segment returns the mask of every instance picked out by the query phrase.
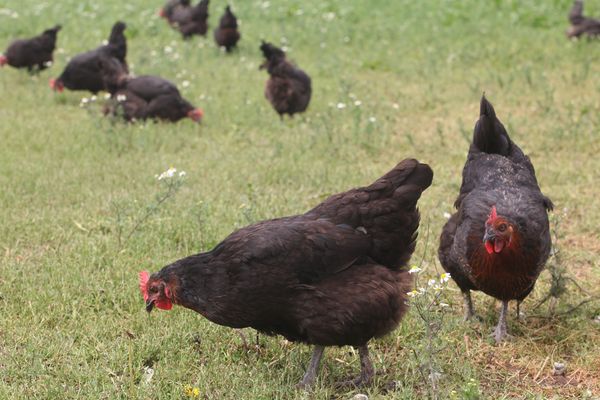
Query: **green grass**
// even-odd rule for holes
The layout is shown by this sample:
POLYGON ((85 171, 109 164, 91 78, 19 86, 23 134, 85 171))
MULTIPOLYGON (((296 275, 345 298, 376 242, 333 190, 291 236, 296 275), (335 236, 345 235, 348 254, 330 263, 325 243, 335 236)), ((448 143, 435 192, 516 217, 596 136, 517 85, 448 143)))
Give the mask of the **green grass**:
MULTIPOLYGON (((417 399, 433 395, 428 381, 422 378, 413 349, 422 349, 426 340, 422 321, 412 312, 393 334, 372 344, 376 369, 382 372, 372 387, 353 391, 334 390, 334 382, 359 371, 357 356, 348 348, 327 350, 317 387, 310 393, 297 392, 293 386, 302 375, 310 354, 310 348, 261 335, 259 349, 245 352, 235 331, 212 324, 183 307, 147 315, 137 285, 137 272, 143 269, 154 271, 174 260, 212 247, 233 230, 257 220, 304 212, 330 194, 371 182, 408 156, 430 163, 435 172, 434 183, 421 199, 422 227, 415 260, 424 257, 425 275, 436 274, 437 237, 456 196, 481 93, 485 91, 513 138, 532 158, 543 191, 553 199, 559 216, 561 262, 589 295, 569 284, 569 292, 561 298, 555 312, 563 313, 599 291, 600 275, 597 202, 600 165, 600 42, 568 42, 564 35, 570 0, 452 1, 283 0, 236 2, 232 7, 242 20, 240 50, 224 56, 208 38, 184 42, 155 14, 162 1, 23 1, 3 4, 19 14, 17 19, 0 12, 0 45, 5 46, 15 37, 31 36, 58 22, 63 24, 54 66, 37 77, 5 67, 0 75, 0 399, 108 399, 123 398, 160 399, 185 398, 184 386, 197 386, 203 399, 346 399, 361 391, 373 398, 417 399), (183 94, 206 112, 203 123, 115 125, 101 116, 99 104, 86 111, 78 106, 83 93, 52 94, 47 79, 58 75, 70 56, 98 45, 118 18, 128 22, 129 61, 136 74, 158 74, 179 83, 190 81, 183 94), (261 59, 258 47, 261 38, 289 46, 289 55, 313 77, 313 99, 307 114, 281 122, 262 95, 266 74, 258 69, 261 59), (186 185, 124 243, 118 244, 118 229, 128 232, 161 188, 154 176, 171 166, 187 171, 186 185), (143 384, 143 367, 151 365, 155 372, 150 384, 143 384)), ((453 282, 449 286, 450 314, 446 316, 438 338, 443 350, 436 355, 442 374, 438 398, 473 398, 473 381, 484 399, 600 397, 600 325, 592 320, 600 311, 597 300, 552 318, 547 306, 532 308, 550 289, 547 271, 523 306, 528 318, 519 324, 512 313, 508 323, 516 340, 494 347, 487 336, 498 316, 490 298, 476 293, 476 307, 484 315, 484 323, 463 324, 460 295, 453 282), (567 362, 567 378, 552 377, 553 361, 567 362)), ((215 24, 226 2, 211 1, 211 26, 215 24)), ((585 12, 600 16, 600 3, 588 1, 585 12)))

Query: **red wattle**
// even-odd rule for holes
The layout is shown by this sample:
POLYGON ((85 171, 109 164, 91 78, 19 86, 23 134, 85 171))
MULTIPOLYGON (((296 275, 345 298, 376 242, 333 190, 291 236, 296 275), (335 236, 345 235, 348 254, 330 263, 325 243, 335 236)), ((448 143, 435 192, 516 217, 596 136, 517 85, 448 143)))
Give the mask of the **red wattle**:
POLYGON ((490 241, 486 241, 485 244, 485 248, 488 254, 492 254, 494 251, 494 246, 490 241))
POLYGON ((167 300, 160 300, 155 302, 156 307, 163 310, 168 310, 172 309, 173 305, 171 301, 167 300))

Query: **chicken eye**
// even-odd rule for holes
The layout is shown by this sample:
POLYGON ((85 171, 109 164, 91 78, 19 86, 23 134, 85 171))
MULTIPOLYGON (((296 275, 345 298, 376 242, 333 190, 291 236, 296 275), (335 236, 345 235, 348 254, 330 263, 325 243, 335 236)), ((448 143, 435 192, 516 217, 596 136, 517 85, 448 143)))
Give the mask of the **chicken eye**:
POLYGON ((151 288, 150 286, 149 292, 152 293, 156 293, 158 292, 158 288, 156 286, 152 286, 151 288))
POLYGON ((507 228, 507 225, 503 223, 498 226, 498 230, 501 232, 505 232, 507 228))

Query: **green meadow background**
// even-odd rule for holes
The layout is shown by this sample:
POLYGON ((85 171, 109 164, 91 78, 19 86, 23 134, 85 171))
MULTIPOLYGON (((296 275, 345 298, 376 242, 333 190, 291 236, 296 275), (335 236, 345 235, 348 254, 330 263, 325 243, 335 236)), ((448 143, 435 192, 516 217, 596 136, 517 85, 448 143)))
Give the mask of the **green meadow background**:
MULTIPOLYGON (((63 24, 53 67, 37 76, 5 67, 0 73, 0 399, 348 399, 361 392, 373 399, 569 399, 600 398, 600 289, 598 184, 600 171, 600 41, 567 41, 569 0, 461 0, 379 1, 305 0, 237 1, 230 4, 239 18, 242 36, 238 50, 228 56, 215 47, 212 36, 185 41, 156 15, 162 1, 0 0, 0 49, 16 38, 32 36, 57 23, 63 24), (405 158, 414 157, 434 168, 434 182, 421 199, 422 224, 414 262, 424 267, 422 281, 441 272, 436 256, 439 232, 459 190, 462 168, 484 91, 512 138, 531 156, 542 189, 557 205, 552 217, 557 255, 548 264, 565 270, 566 294, 535 308, 548 293, 552 274, 544 271, 534 292, 522 305, 526 318, 517 323, 512 306, 508 325, 514 339, 497 347, 488 336, 497 319, 497 303, 480 292, 473 297, 484 322, 463 323, 461 294, 451 281, 444 296, 450 306, 443 316, 431 312, 440 325, 432 352, 423 320, 413 311, 392 334, 371 344, 377 376, 373 385, 359 389, 336 389, 333 383, 359 371, 358 355, 349 348, 327 349, 317 386, 308 394, 294 389, 309 361, 310 348, 269 337, 246 331, 252 346, 245 350, 237 333, 183 308, 146 314, 136 277, 141 269, 154 271, 183 256, 210 249, 232 231, 255 221, 304 212, 331 194, 370 183, 405 158), (124 124, 102 116, 103 94, 85 108, 79 105, 86 92, 53 93, 47 86, 73 55, 100 45, 117 19, 127 22, 128 60, 135 74, 157 74, 178 84, 184 96, 206 113, 202 122, 124 124), (307 113, 281 121, 263 96, 266 73, 259 70, 261 38, 285 47, 289 57, 313 77, 313 97, 307 113), (166 187, 154 177, 172 166, 187 173, 180 191, 156 208, 152 208, 166 187), (438 367, 434 386, 422 362, 431 359, 438 367), (566 362, 566 376, 553 376, 554 362, 566 362)), ((214 28, 226 2, 211 0, 209 25, 214 28)), ((600 16, 600 1, 588 0, 585 13, 600 16)))

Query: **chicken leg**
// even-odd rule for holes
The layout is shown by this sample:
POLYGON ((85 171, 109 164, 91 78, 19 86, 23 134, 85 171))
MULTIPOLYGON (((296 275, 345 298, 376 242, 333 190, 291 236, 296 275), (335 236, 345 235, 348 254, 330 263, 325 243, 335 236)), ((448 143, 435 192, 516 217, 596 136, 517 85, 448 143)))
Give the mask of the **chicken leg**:
POLYGON ((465 313, 464 320, 467 321, 473 318, 473 317, 477 317, 474 311, 473 304, 471 296, 470 291, 464 291, 466 292, 462 292, 464 300, 465 309, 465 313))
POLYGON ((302 379, 296 386, 299 388, 305 389, 308 388, 314 384, 318 371, 320 364, 320 362, 324 352, 324 347, 317 345, 314 348, 310 363, 302 379))
POLYGON ((508 312, 508 301, 502 301, 502 305, 501 309, 498 323, 492 334, 497 344, 508 338, 507 331, 507 327, 506 316, 508 312))
POLYGON ((370 383, 372 379, 375 374, 374 369, 369 354, 368 346, 365 343, 365 345, 358 347, 361 365, 361 373, 357 378, 347 381, 340 382, 335 385, 341 387, 349 387, 347 386, 357 387, 365 385, 370 383))

